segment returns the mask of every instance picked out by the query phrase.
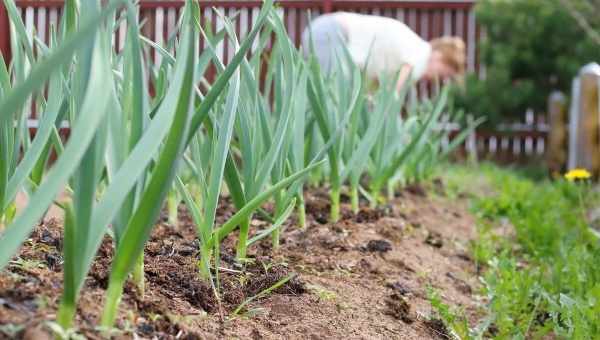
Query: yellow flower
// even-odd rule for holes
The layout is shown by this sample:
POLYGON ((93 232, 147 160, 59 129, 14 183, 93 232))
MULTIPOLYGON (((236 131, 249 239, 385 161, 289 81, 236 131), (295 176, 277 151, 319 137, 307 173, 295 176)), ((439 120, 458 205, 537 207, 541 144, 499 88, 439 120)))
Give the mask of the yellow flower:
POLYGON ((577 168, 571 170, 564 175, 565 179, 572 182, 573 181, 578 180, 589 179, 591 176, 590 172, 589 172, 585 169, 577 168))

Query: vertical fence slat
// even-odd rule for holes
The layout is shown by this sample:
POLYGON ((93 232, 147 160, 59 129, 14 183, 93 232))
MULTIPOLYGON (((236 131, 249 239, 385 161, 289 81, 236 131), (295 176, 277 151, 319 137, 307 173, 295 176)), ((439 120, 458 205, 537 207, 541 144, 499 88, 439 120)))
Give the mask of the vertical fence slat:
POLYGON ((123 50, 125 46, 126 41, 127 25, 127 21, 123 19, 119 25, 118 31, 119 43, 118 50, 119 52, 123 50))
POLYGON ((36 30, 37 36, 42 42, 46 42, 46 25, 47 27, 46 13, 47 11, 45 7, 43 7, 38 9, 37 13, 36 30))
POLYGON ((467 25, 468 29, 467 30, 467 57, 468 63, 467 68, 469 72, 475 72, 476 62, 476 58, 475 54, 476 50, 476 29, 475 14, 473 9, 468 12, 467 25))
MULTIPOLYGON (((154 18, 154 41, 158 44, 162 46, 164 42, 164 35, 163 31, 164 27, 164 8, 160 7, 158 9, 157 7, 153 16, 154 18)), ((160 64, 162 60, 160 53, 155 53, 154 60, 156 64, 160 64)))
POLYGON ((35 13, 35 9, 32 7, 27 7, 24 14, 25 18, 25 29, 26 27, 27 36, 30 41, 30 44, 33 40, 33 36, 35 28, 34 19, 35 13))
POLYGON ((404 9, 400 9, 396 11, 398 12, 397 13, 396 18, 401 21, 405 23, 406 23, 405 13, 404 9))

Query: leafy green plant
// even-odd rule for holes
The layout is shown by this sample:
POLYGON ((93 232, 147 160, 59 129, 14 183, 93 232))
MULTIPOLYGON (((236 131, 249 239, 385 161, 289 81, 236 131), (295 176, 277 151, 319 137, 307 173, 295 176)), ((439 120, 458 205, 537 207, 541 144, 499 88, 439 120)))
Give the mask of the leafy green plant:
POLYGON ((337 130, 344 127, 354 112, 361 109, 361 92, 363 91, 362 80, 358 67, 351 67, 349 71, 344 63, 338 64, 337 70, 329 75, 322 72, 316 58, 311 56, 309 63, 310 74, 308 85, 308 95, 316 123, 322 138, 325 141, 333 140, 334 142, 328 150, 328 182, 330 186, 331 211, 330 220, 335 223, 340 218, 340 194, 343 181, 341 177, 342 165, 341 155, 343 146, 343 137, 337 130), (335 87, 332 92, 325 84, 335 87))
MULTIPOLYGON (((82 105, 81 115, 77 117, 77 121, 86 121, 86 124, 80 124, 72 127, 72 135, 76 143, 68 143, 56 163, 48 172, 45 179, 31 196, 29 207, 7 227, 1 238, 0 265, 5 266, 9 259, 29 233, 39 218, 43 215, 58 193, 64 186, 77 167, 94 135, 95 130, 99 124, 103 115, 96 113, 102 112, 106 105, 107 100, 102 101, 102 105, 98 107, 92 102, 91 95, 87 96, 91 99, 79 98, 82 105)), ((113 1, 102 11, 89 17, 86 21, 82 23, 78 31, 65 39, 65 42, 48 53, 43 60, 33 66, 30 73, 23 81, 12 88, 0 101, 0 107, 4 114, 0 116, 0 122, 4 123, 12 118, 9 113, 17 111, 19 107, 23 106, 30 94, 42 87, 48 77, 65 65, 70 61, 72 56, 88 41, 89 36, 93 34, 101 23, 122 1, 113 1)), ((96 90, 96 88, 90 88, 87 93, 96 90)), ((103 94, 99 99, 106 99, 103 94)), ((103 67, 102 63, 98 67, 103 67)))
POLYGON ((461 311, 452 309, 451 307, 443 302, 439 293, 429 286, 427 289, 427 295, 431 305, 434 310, 448 328, 451 334, 457 339, 482 339, 481 335, 476 335, 474 331, 469 326, 468 321, 461 311))
MULTIPOLYGON (((299 58, 290 48, 291 43, 279 19, 271 14, 267 29, 263 31, 259 40, 259 46, 264 48, 267 41, 273 32, 276 38, 275 44, 270 54, 269 63, 267 67, 264 94, 259 91, 262 66, 261 54, 257 54, 242 67, 247 86, 242 92, 241 98, 243 111, 235 125, 235 143, 239 151, 239 161, 232 160, 230 170, 226 179, 229 188, 240 188, 240 190, 232 190, 232 198, 237 208, 241 209, 242 205, 258 196, 270 181, 276 183, 284 179, 287 157, 290 147, 294 120, 292 103, 298 92, 296 76, 299 58), (273 104, 269 102, 273 97, 273 104)), ((251 215, 240 226, 240 233, 237 249, 237 259, 246 258, 251 215)), ((286 210, 291 201, 285 199, 283 191, 273 192, 276 203, 273 221, 286 210)), ((277 246, 279 237, 274 229, 274 245, 277 246)), ((297 167, 301 170, 305 167, 297 167)))
POLYGON ((165 106, 170 101, 166 99, 159 109, 175 110, 172 122, 169 127, 168 135, 152 172, 151 178, 142 195, 138 207, 129 220, 123 234, 121 243, 117 245, 116 251, 111 270, 107 295, 107 300, 102 318, 102 325, 106 327, 111 326, 114 320, 126 278, 139 257, 143 253, 144 245, 150 235, 150 231, 160 211, 162 204, 176 171, 178 162, 186 146, 186 134, 189 130, 191 121, 194 78, 198 36, 194 20, 198 15, 200 9, 188 1, 184 14, 184 27, 178 51, 179 56, 175 66, 174 80, 166 95, 167 99, 173 97, 174 105, 165 106))
MULTIPOLYGON (((279 176, 270 189, 263 190, 277 160, 286 157, 282 150, 283 142, 289 127, 289 117, 283 117, 275 130, 271 130, 266 121, 267 117, 266 106, 263 102, 254 105, 258 92, 258 80, 249 63, 243 59, 238 60, 244 72, 238 74, 240 85, 237 89, 238 93, 230 93, 228 97, 236 100, 235 105, 227 105, 223 111, 230 114, 224 116, 225 122, 215 122, 211 117, 205 125, 206 136, 197 136, 190 147, 191 155, 188 165, 192 168, 192 180, 200 190, 199 198, 195 199, 183 182, 178 183, 178 188, 182 193, 185 203, 191 211, 199 230, 203 259, 211 259, 212 247, 217 247, 221 239, 231 233, 238 222, 240 229, 240 237, 238 243, 238 258, 243 259, 249 242, 248 237, 249 225, 252 214, 264 201, 302 177, 303 170, 284 178, 279 176), (214 232, 214 218, 222 180, 225 180, 238 212, 233 218, 220 229, 227 228, 226 232, 214 232), (239 148, 244 167, 241 177, 229 145, 235 130, 239 136, 235 140, 239 148), (256 144, 260 137, 266 138, 268 143, 256 144), (265 145, 270 147, 263 158, 260 157, 264 150, 265 145), (259 133, 258 139, 249 135, 255 131, 259 133), (246 105, 237 105, 238 98, 246 105), (278 131, 274 137, 270 136, 271 131, 278 131), (248 111, 252 107, 256 107, 257 111, 248 111), (215 144, 219 147, 215 149, 210 146, 215 144), (250 119, 256 119, 251 124, 250 119), (252 112, 259 112, 254 116, 252 112), (238 109, 242 114, 237 114, 238 109)), ((269 7, 264 6, 255 29, 251 32, 250 37, 257 36, 270 13, 269 7)), ((201 265, 204 277, 209 277, 209 263, 204 261, 201 265)), ((231 36, 235 37, 232 24, 223 18, 227 30, 231 36)), ((247 38, 242 48, 244 52, 250 47, 253 39, 247 38)), ((218 68, 225 71, 225 66, 217 59, 218 68)), ((260 62, 260 53, 252 60, 260 62)), ((241 57, 245 54, 238 52, 241 57)))
MULTIPOLYGON (((447 161, 449 156, 460 146, 473 131, 477 127, 484 122, 485 118, 481 117, 466 126, 454 136, 451 136, 452 131, 443 127, 449 122, 462 122, 464 113, 461 111, 452 111, 445 117, 440 117, 434 123, 434 127, 426 130, 420 142, 416 144, 402 168, 402 180, 406 182, 419 182, 424 181, 432 177, 438 165, 447 161), (448 141, 448 145, 443 145, 443 139, 448 141)), ((419 106, 426 106, 418 111, 428 112, 432 111, 431 103, 426 102, 419 106)))
MULTIPOLYGON (((600 248, 597 237, 592 233, 580 210, 579 189, 575 184, 563 180, 551 181, 547 179, 536 182, 515 172, 490 166, 485 166, 476 172, 471 171, 470 177, 486 176, 496 195, 476 199, 473 209, 483 220, 479 238, 474 249, 483 268, 484 292, 488 299, 486 322, 488 326, 488 334, 496 338, 537 338, 551 336, 574 339, 589 339, 599 333, 600 321, 597 301, 600 284, 600 277, 596 269, 600 254, 600 248), (503 227, 512 226, 513 233, 498 234, 491 225, 498 225, 501 220, 503 227)), ((598 199, 590 195, 589 200, 598 199)))
POLYGON ((375 205, 382 199, 380 195, 382 190, 387 187, 392 191, 396 182, 404 176, 411 157, 418 159, 424 154, 424 150, 431 146, 437 148, 441 147, 441 139, 434 137, 434 132, 445 107, 449 88, 445 88, 432 105, 418 107, 411 107, 406 118, 396 115, 390 115, 376 145, 371 154, 372 162, 369 169, 370 183, 370 196, 372 205, 375 205))
POLYGON ((281 279, 275 283, 271 286, 267 288, 255 295, 249 298, 244 301, 234 310, 232 314, 235 315, 239 314, 248 304, 257 299, 265 296, 269 294, 273 291, 279 288, 289 281, 295 277, 293 274, 285 277, 281 279))

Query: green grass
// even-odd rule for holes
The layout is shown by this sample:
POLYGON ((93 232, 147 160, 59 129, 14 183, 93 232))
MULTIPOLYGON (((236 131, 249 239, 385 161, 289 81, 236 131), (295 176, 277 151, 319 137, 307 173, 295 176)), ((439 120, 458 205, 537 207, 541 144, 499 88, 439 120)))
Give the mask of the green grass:
MULTIPOLYGON (((500 169, 490 165, 484 165, 478 168, 451 167, 445 176, 450 189, 463 187, 467 178, 481 190, 472 191, 472 209, 478 218, 479 238, 472 244, 472 255, 482 270, 483 294, 486 298, 485 315, 481 323, 487 330, 482 336, 472 331, 468 338, 489 337, 499 339, 533 339, 551 336, 567 339, 596 339, 600 337, 600 241, 590 230, 582 211, 598 205, 600 201, 589 188, 589 183, 570 183, 561 179, 555 180, 545 179, 533 181, 528 171, 500 169), (508 222, 509 232, 498 233, 500 226, 508 222)), ((452 328, 452 318, 443 318, 452 328)))

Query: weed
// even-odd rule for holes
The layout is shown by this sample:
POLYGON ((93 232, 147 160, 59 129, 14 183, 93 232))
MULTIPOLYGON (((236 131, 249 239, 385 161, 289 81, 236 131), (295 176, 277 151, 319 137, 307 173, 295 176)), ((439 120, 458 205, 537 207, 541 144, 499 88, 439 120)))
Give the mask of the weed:
MULTIPOLYGON (((457 170, 463 174, 471 172, 472 177, 483 177, 493 191, 491 195, 473 199, 473 210, 479 218, 479 237, 471 246, 472 254, 478 265, 485 267, 482 279, 484 286, 483 292, 487 298, 487 335, 498 339, 554 337, 573 339, 592 339, 600 333, 600 273, 597 269, 600 262, 600 244, 597 237, 592 233, 581 211, 581 189, 575 184, 561 179, 554 181, 546 179, 537 182, 517 171, 504 170, 485 164, 478 172, 463 169, 457 170), (508 227, 512 230, 508 233, 500 231, 508 227)), ((456 318, 433 294, 432 302, 449 327, 455 327, 456 318)), ((597 196, 586 196, 585 206, 598 205, 597 196)), ((464 330, 463 326, 457 328, 464 330)))
POLYGON ((0 325, 0 335, 4 335, 8 337, 9 338, 15 338, 19 332, 23 330, 25 326, 23 325, 19 325, 10 323, 8 324, 0 325))
POLYGON ((335 292, 328 290, 321 286, 312 284, 307 286, 308 290, 317 296, 320 300, 327 301, 333 301, 337 299, 337 295, 335 292))

